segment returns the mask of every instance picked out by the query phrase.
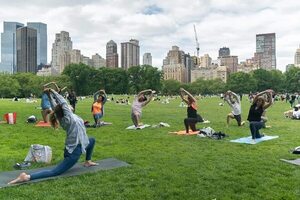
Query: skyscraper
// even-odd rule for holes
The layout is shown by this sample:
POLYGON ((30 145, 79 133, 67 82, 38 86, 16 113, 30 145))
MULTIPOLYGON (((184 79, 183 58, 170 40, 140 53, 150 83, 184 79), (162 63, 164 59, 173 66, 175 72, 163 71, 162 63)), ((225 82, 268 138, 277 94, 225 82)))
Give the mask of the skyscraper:
POLYGON ((300 48, 298 48, 295 53, 294 60, 294 64, 296 67, 300 67, 300 48))
POLYGON ((112 40, 111 40, 107 43, 106 48, 106 66, 109 67, 114 68, 118 68, 118 61, 117 44, 112 40))
POLYGON ((230 49, 227 47, 223 47, 219 49, 219 57, 230 56, 230 49))
POLYGON ((72 61, 65 60, 62 62, 60 62, 60 58, 68 59, 69 57, 71 60, 71 56, 67 56, 65 52, 70 52, 72 49, 72 42, 70 36, 69 38, 69 33, 65 31, 61 31, 61 32, 56 34, 55 40, 52 46, 52 62, 53 74, 60 74, 63 72, 65 65, 63 65, 69 63, 72 61))
POLYGON ((276 69, 276 38, 275 33, 270 33, 266 34, 257 34, 256 37, 256 56, 255 60, 261 65, 259 67, 263 69, 269 70, 276 69))
POLYGON ((3 25, 3 33, 1 33, 1 66, 0 71, 3 72, 13 73, 16 69, 17 62, 16 43, 16 30, 19 28, 24 26, 23 24, 16 22, 4 22, 3 25))
POLYGON ((185 55, 183 51, 179 50, 179 47, 175 46, 172 46, 172 48, 168 53, 166 57, 163 61, 163 66, 162 68, 163 72, 165 81, 166 80, 172 79, 184 83, 188 82, 188 76, 189 78, 187 67, 186 69, 185 60, 185 55))
POLYGON ((121 43, 121 67, 127 70, 129 67, 136 66, 137 66, 141 63, 139 62, 140 52, 139 41, 134 39, 132 39, 128 42, 121 43))
POLYGON ((17 29, 16 36, 16 40, 17 60, 17 72, 29 72, 36 73, 37 71, 37 33, 36 29, 31 28, 27 27, 22 27, 17 29))
POLYGON ((28 22, 27 25, 27 27, 36 29, 37 31, 37 65, 41 68, 42 66, 47 64, 47 25, 43 23, 37 22, 28 22))
POLYGON ((143 65, 148 65, 152 66, 152 57, 151 53, 144 53, 143 58, 143 65))

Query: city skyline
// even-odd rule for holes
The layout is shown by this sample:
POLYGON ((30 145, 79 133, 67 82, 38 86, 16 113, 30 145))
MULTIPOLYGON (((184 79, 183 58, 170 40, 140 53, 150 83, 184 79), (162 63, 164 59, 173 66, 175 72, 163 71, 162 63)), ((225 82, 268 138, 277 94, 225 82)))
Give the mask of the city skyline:
MULTIPOLYGON (((251 58, 256 49, 256 34, 276 33, 276 47, 277 69, 284 71, 286 65, 294 62, 294 54, 300 43, 300 29, 298 25, 300 2, 293 0, 288 4, 280 1, 243 1, 234 0, 227 2, 213 0, 208 2, 200 0, 188 2, 180 0, 175 0, 171 2, 162 2, 154 0, 142 1, 123 1, 119 0, 111 1, 59 1, 43 2, 31 0, 25 2, 21 1, 8 2, 0 0, 1 6, 0 22, 7 21, 12 21, 24 23, 28 21, 47 23, 48 33, 48 63, 51 59, 51 48, 57 32, 64 31, 70 32, 75 49, 80 49, 82 54, 90 56, 98 53, 104 58, 106 54, 106 43, 110 40, 114 40, 119 47, 122 42, 134 38, 140 41, 140 56, 147 52, 151 52, 153 66, 161 68, 164 57, 172 46, 176 45, 191 55, 196 54, 196 44, 194 36, 193 24, 196 25, 200 47, 200 55, 208 54, 215 60, 218 56, 218 49, 225 46, 229 47, 232 55, 237 55, 241 61, 251 58), (43 11, 43 15, 39 14, 43 11)), ((1 33, 4 27, 0 26, 1 33)), ((119 48, 117 53, 121 53, 119 48)))

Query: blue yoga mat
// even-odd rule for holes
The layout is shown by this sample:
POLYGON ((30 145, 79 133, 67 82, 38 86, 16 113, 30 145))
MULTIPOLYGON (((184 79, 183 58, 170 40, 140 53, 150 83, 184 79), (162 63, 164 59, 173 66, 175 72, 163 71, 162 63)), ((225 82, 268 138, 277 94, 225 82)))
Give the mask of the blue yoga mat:
POLYGON ((264 141, 275 139, 279 137, 280 136, 267 136, 265 135, 264 137, 256 139, 255 142, 255 143, 253 141, 251 136, 247 137, 245 137, 233 140, 230 140, 230 142, 240 143, 251 144, 256 144, 264 141))
POLYGON ((84 167, 82 163, 78 163, 70 169, 64 173, 60 175, 53 177, 44 178, 40 179, 36 179, 31 181, 15 184, 9 185, 7 183, 12 180, 16 178, 21 172, 25 172, 29 173, 36 172, 41 170, 50 169, 56 166, 52 166, 41 168, 26 170, 20 170, 12 171, 0 172, 0 188, 10 186, 14 186, 22 184, 26 184, 38 182, 57 178, 74 176, 89 173, 93 173, 105 170, 108 170, 117 168, 122 167, 126 167, 130 166, 129 164, 123 161, 113 158, 107 158, 107 159, 96 161, 99 165, 98 166, 88 167, 84 167))

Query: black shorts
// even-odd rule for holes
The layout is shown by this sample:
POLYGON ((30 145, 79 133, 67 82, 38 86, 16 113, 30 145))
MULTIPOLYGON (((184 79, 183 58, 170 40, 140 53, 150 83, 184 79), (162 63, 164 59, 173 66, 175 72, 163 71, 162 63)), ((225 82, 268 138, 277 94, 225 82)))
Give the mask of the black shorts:
POLYGON ((241 126, 241 115, 234 115, 233 113, 233 115, 236 120, 238 124, 238 126, 241 126))

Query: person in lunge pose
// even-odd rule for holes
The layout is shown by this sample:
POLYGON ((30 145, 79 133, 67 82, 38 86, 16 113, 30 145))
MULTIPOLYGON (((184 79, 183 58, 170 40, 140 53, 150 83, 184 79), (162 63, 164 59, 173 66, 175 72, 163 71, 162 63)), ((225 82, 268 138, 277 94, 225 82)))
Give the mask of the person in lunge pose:
POLYGON ((104 113, 104 104, 105 104, 107 100, 107 96, 105 92, 105 90, 100 90, 95 93, 94 94, 94 102, 92 106, 92 110, 95 123, 95 127, 99 127, 101 124, 101 120, 99 120, 103 117, 104 113))
POLYGON ((9 182, 8 184, 13 184, 32 180, 60 175, 69 169, 74 166, 79 159, 82 153, 86 153, 86 161, 84 162, 84 166, 87 167, 98 165, 97 163, 91 161, 93 150, 95 143, 95 138, 88 138, 84 124, 84 121, 78 116, 73 113, 69 107, 65 99, 53 89, 44 89, 50 100, 53 111, 51 112, 50 117, 51 125, 57 129, 59 123, 66 132, 66 136, 64 154, 64 160, 54 168, 49 170, 43 170, 36 172, 30 174, 22 173, 15 179, 9 182))
POLYGON ((256 138, 260 138, 264 136, 264 135, 259 133, 259 130, 264 127, 265 122, 263 121, 262 116, 264 112, 267 108, 271 106, 272 102, 272 95, 273 91, 271 90, 267 90, 257 94, 253 99, 253 102, 249 110, 247 121, 248 120, 250 124, 250 129, 253 141, 254 143, 256 138), (267 101, 263 96, 265 93, 267 96, 267 101))
POLYGON ((180 88, 180 95, 183 101, 188 105, 187 110, 187 118, 184 119, 184 123, 187 135, 189 132, 189 127, 193 130, 191 131, 196 131, 196 123, 199 122, 204 122, 203 118, 198 114, 197 113, 197 102, 196 100, 189 92, 182 88, 180 88), (187 95, 187 98, 184 96, 187 95))
POLYGON ((238 126, 244 125, 245 122, 241 120, 241 104, 239 96, 230 90, 226 92, 224 96, 224 99, 228 104, 231 107, 232 111, 227 116, 227 126, 229 125, 230 119, 236 119, 238 126))
POLYGON ((131 118, 136 128, 138 128, 142 125, 141 122, 142 111, 142 107, 146 106, 152 99, 155 93, 155 91, 150 89, 142 91, 141 91, 134 100, 132 104, 131 114, 131 118), (146 95, 149 94, 151 95, 147 98, 146 95))

